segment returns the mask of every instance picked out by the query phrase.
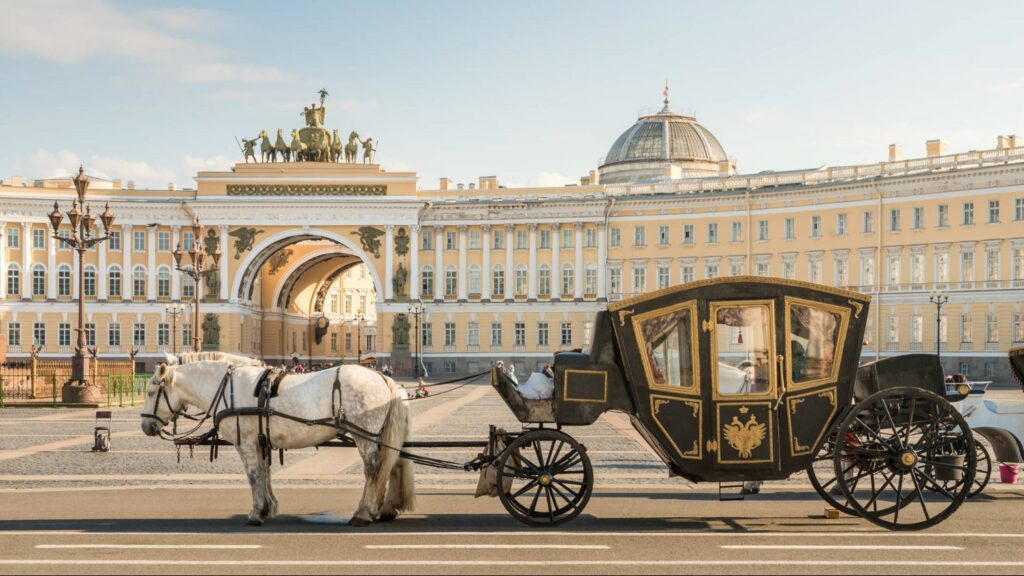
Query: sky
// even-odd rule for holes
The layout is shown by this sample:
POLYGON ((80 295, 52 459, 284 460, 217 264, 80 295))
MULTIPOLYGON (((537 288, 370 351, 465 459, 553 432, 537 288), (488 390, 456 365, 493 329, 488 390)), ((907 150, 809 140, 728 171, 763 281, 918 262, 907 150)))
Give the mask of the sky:
POLYGON ((196 171, 223 169, 242 159, 235 139, 302 127, 301 110, 328 89, 326 128, 372 136, 378 144, 377 160, 387 171, 417 171, 423 188, 436 188, 439 176, 466 183, 493 174, 509 187, 571 184, 596 167, 616 137, 632 125, 641 109, 661 107, 663 85, 668 80, 673 107, 691 110, 719 139, 742 173, 883 161, 890 143, 902 144, 905 157, 923 156, 926 139, 943 138, 950 152, 993 148, 997 134, 1024 134, 1024 33, 1024 3, 1015 1, 781 2, 464 1, 178 2, 90 0, 3 0, 0 40, 0 177, 42 178, 69 175, 82 162, 90 174, 135 181, 139 187, 193 186, 196 171))

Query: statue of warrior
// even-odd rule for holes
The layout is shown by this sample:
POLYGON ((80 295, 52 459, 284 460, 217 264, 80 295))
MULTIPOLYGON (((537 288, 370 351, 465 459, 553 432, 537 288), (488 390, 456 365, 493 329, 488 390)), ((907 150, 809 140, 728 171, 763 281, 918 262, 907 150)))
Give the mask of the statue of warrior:
POLYGON ((363 163, 372 163, 373 156, 375 151, 374 144, 371 136, 364 141, 362 143, 364 151, 363 158, 363 163))
POLYGON ((318 109, 315 102, 309 107, 304 107, 302 114, 304 116, 307 127, 314 128, 318 127, 322 124, 324 116, 324 111, 323 107, 318 109))
POLYGON ((254 145, 258 141, 259 137, 251 139, 242 139, 243 145, 243 151, 246 164, 249 162, 249 158, 252 156, 253 162, 258 162, 254 150, 255 150, 254 145))

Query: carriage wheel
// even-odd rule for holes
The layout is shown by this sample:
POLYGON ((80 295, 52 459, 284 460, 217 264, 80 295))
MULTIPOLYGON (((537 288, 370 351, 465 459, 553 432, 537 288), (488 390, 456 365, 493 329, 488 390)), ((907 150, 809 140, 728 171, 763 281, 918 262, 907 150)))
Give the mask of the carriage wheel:
POLYGON ((508 512, 519 521, 536 526, 553 526, 569 521, 581 512, 589 500, 593 490, 593 473, 591 463, 585 448, 569 435, 557 430, 541 429, 526 432, 515 439, 499 457, 497 479, 500 500, 508 512))
MULTIPOLYGON (((858 512, 851 507, 836 479, 836 471, 834 460, 837 428, 833 428, 829 435, 807 469, 808 478, 816 491, 830 506, 843 513, 852 516, 859 516, 858 512)), ((859 460, 848 453, 843 456, 842 471, 855 490, 860 481, 869 476, 867 463, 859 460)), ((882 512, 892 512, 892 507, 882 509, 882 512)), ((909 501, 902 501, 901 506, 909 505, 909 501)))
POLYGON ((938 524, 954 512, 968 496, 972 488, 976 465, 974 440, 964 419, 948 401, 926 390, 912 387, 898 387, 877 392, 855 406, 842 420, 838 428, 834 459, 834 471, 848 504, 857 514, 875 524, 891 530, 918 530, 938 524), (855 458, 861 471, 851 475, 843 472, 849 458, 855 458), (952 491, 945 486, 950 481, 953 485, 952 491))

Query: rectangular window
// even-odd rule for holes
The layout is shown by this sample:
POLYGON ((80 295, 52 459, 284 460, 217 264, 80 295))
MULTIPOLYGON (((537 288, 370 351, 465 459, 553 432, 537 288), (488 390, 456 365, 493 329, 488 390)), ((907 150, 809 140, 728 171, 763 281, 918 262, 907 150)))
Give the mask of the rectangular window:
POLYGON ((973 288, 973 282, 975 277, 974 270, 974 252, 961 252, 961 288, 973 288))
POLYGON ((108 323, 107 343, 108 347, 119 347, 121 344, 120 323, 108 323))
POLYGON ((873 232, 873 212, 865 211, 863 214, 863 222, 862 229, 863 233, 869 233, 873 232))
POLYGON ((709 223, 707 226, 707 242, 710 244, 714 244, 718 243, 718 228, 717 223, 709 223))
POLYGON ((686 283, 693 282, 695 279, 695 268, 693 264, 681 264, 681 282, 686 283))
POLYGON ((445 271, 445 296, 450 298, 457 296, 458 283, 457 278, 457 269, 451 268, 445 271))
POLYGON ((7 228, 7 248, 19 248, 20 244, 20 229, 12 226, 7 228))
POLYGON ((641 294, 646 292, 646 267, 634 267, 632 271, 633 275, 633 294, 641 294))
POLYGON ((575 244, 574 239, 574 230, 568 227, 566 227, 561 230, 562 234, 561 249, 569 249, 574 248, 575 244))
POLYGON ((923 289, 925 270, 923 253, 911 254, 911 283, 913 284, 912 289, 918 290, 923 289))
POLYGON ((550 230, 546 229, 541 229, 539 232, 539 249, 551 249, 551 237, 550 230))
POLYGON ((809 261, 808 266, 808 277, 810 282, 818 283, 822 283, 822 261, 819 259, 809 261))
POLYGON ((144 347, 146 342, 146 327, 144 323, 135 323, 133 326, 133 346, 140 347, 144 347))
POLYGON ((492 248, 496 250, 504 249, 505 243, 505 232, 501 230, 492 230, 492 248))
POLYGON ((973 342, 973 322, 971 314, 961 314, 961 330, 960 339, 961 343, 969 343, 973 342))
POLYGON ((992 200, 988 202, 989 214, 988 223, 992 224, 999 222, 1000 214, 1000 202, 997 200, 992 200))
POLYGON ((68 323, 60 323, 58 326, 58 346, 63 347, 70 347, 71 343, 71 325, 68 323))
POLYGON ((811 227, 810 234, 812 238, 819 238, 821 235, 821 216, 811 216, 811 227))
POLYGON ((584 232, 585 240, 585 248, 593 248, 597 246, 596 237, 596 232, 594 228, 586 228, 584 232))
POLYGON ((157 232, 158 247, 158 251, 163 252, 170 252, 170 236, 169 232, 163 231, 157 232))
POLYGON ((620 294, 622 290, 622 272, 620 268, 611 268, 608 270, 609 292, 612 294, 620 294))
POLYGON ((795 239, 795 223, 794 218, 786 218, 784 223, 785 240, 791 240, 795 239))
POLYGON ((899 317, 891 314, 888 318, 887 343, 899 343, 899 317))
POLYGON ((57 240, 57 249, 64 251, 70 251, 71 247, 69 242, 71 237, 70 235, 70 231, 65 229, 61 229, 57 234, 60 239, 61 240, 57 240))
POLYGON ((431 230, 425 229, 421 229, 421 250, 433 250, 433 234, 431 230))
POLYGON ((458 249, 457 239, 457 235, 456 231, 445 231, 445 249, 449 251, 453 251, 458 249))
POLYGON ((330 350, 333 352, 338 352, 338 333, 331 333, 330 346, 330 350))
POLYGON ((572 346, 572 322, 563 322, 561 325, 561 346, 572 346))
POLYGON ((782 263, 782 276, 787 279, 796 279, 796 262, 792 260, 784 260, 782 263))
POLYGON ((1024 221, 1024 198, 1016 198, 1015 201, 1015 221, 1024 221))
POLYGON ((645 235, 645 226, 634 226, 634 246, 643 246, 646 244, 645 235))
POLYGON ((657 265, 657 289, 663 289, 669 287, 670 283, 670 269, 668 265, 657 265))
POLYGON ((34 249, 45 249, 45 239, 46 237, 44 229, 36 228, 32 230, 32 243, 34 249))
POLYGON ((525 346, 525 323, 521 322, 516 322, 514 325, 514 346, 525 346))
POLYGON ((835 259, 835 285, 841 287, 849 286, 849 267, 848 260, 844 257, 835 259))
POLYGON ((616 227, 609 228, 609 243, 611 247, 621 247, 621 233, 620 229, 616 227))
POLYGON ((161 347, 165 347, 169 346, 170 342, 170 335, 169 324, 165 323, 159 323, 157 327, 158 328, 157 339, 157 345, 161 347))
POLYGON ((7 276, 6 280, 7 284, 7 292, 8 296, 19 295, 21 294, 21 272, 16 266, 10 266, 7 271, 7 276))
POLYGON ((191 251, 193 247, 195 241, 195 237, 192 231, 183 231, 182 234, 182 243, 184 251, 191 251))
POLYGON ((186 323, 182 325, 182 335, 181 344, 184 350, 193 345, 192 327, 190 323, 186 323))
POLYGON ((86 345, 90 347, 96 347, 96 327, 95 323, 86 323, 84 328, 85 328, 86 345))
POLYGON ((456 371, 456 364, 454 361, 446 360, 443 363, 443 369, 446 374, 454 374, 456 371))
POLYGON ((33 323, 33 344, 36 346, 46 346, 46 327, 45 323, 39 322, 33 323))
POLYGON ((913 207, 913 223, 912 225, 913 229, 923 229, 924 225, 924 207, 913 207))
POLYGON ((479 322, 470 322, 468 325, 468 331, 467 335, 468 339, 467 344, 470 346, 479 346, 479 339, 480 335, 479 330, 479 322))
POLYGON ((515 231, 515 237, 516 241, 515 248, 518 250, 526 250, 528 246, 527 230, 521 229, 515 231))
POLYGON ((456 346, 456 326, 454 322, 445 322, 444 327, 444 346, 456 346))
POLYGON ((938 206, 937 213, 937 227, 948 227, 948 205, 943 204, 938 206))
POLYGON ((923 341, 923 317, 920 315, 913 315, 911 319, 911 342, 915 344, 921 344, 923 341))
POLYGON ((146 252, 146 231, 133 231, 133 250, 136 252, 146 252))
POLYGON ((659 233, 658 241, 659 245, 666 246, 670 244, 670 230, 669 226, 665 225, 659 225, 658 229, 659 233))
POLYGON ((1013 327, 1012 334, 1014 343, 1020 343, 1024 342, 1024 313, 1015 313, 1013 317, 1013 327))
POLYGON ((7 342, 10 347, 21 347, 21 332, 20 323, 12 322, 8 322, 7 342))
POLYGON ((733 262, 729 264, 730 272, 730 276, 739 276, 743 275, 743 262, 733 262))
POLYGON ((948 325, 948 319, 946 315, 940 316, 938 325, 940 342, 944 343, 948 342, 948 337, 947 339, 948 331, 947 329, 948 325))
POLYGON ((469 249, 474 250, 479 250, 481 247, 481 234, 480 230, 475 229, 469 231, 469 249))
POLYGON ((547 322, 539 322, 537 328, 537 339, 539 347, 544 347, 549 345, 549 330, 547 322))
POLYGON ((999 333, 998 318, 997 314, 991 313, 986 316, 986 343, 997 343, 999 340, 999 333))
POLYGON ((962 219, 962 225, 974 225, 974 207, 973 202, 967 202, 963 204, 962 219))
POLYGON ((346 332, 345 337, 345 349, 346 353, 347 353, 351 352, 352 348, 352 334, 346 332))
POLYGON ((694 226, 689 224, 683 225, 683 245, 693 245, 695 241, 694 226))
POLYGON ((731 227, 731 242, 742 242, 742 223, 737 221, 738 222, 732 222, 731 227))
POLYGON ((719 275, 719 265, 716 261, 715 263, 709 263, 705 264, 705 278, 710 279, 717 278, 719 275))
POLYGON ((890 209, 889 214, 889 231, 900 231, 900 209, 890 209))
POLYGON ((111 231, 108 238, 107 243, 107 247, 108 251, 121 251, 121 232, 117 231, 111 231))
POLYGON ((588 267, 585 269, 584 286, 584 293, 588 296, 594 296, 597 292, 597 277, 598 271, 596 267, 588 267))
POLYGON ((768 220, 759 220, 758 225, 758 241, 767 241, 769 232, 768 224, 768 220))

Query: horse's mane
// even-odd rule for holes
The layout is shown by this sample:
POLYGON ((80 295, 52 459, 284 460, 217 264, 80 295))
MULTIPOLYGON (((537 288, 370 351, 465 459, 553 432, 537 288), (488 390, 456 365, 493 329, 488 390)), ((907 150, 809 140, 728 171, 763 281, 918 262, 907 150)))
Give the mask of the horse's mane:
POLYGON ((258 359, 216 351, 206 351, 202 352, 188 352, 177 355, 178 365, 209 361, 218 362, 223 362, 233 366, 263 366, 263 362, 258 359))

